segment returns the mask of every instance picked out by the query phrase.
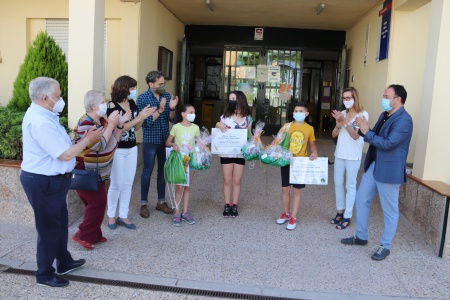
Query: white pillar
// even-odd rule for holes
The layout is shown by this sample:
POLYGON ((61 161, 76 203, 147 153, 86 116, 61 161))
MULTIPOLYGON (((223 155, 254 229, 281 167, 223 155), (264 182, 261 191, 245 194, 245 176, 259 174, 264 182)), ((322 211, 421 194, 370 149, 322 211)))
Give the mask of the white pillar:
POLYGON ((448 92, 448 71, 450 67, 450 38, 450 1, 446 0, 433 0, 431 10, 429 34, 428 35, 428 45, 425 66, 425 74, 423 84, 423 91, 419 116, 419 120, 414 125, 414 129, 417 133, 416 148, 414 160, 413 175, 425 180, 437 180, 450 184, 450 157, 449 153, 450 145, 450 125, 448 92))
POLYGON ((78 120, 85 111, 83 101, 86 92, 93 89, 102 90, 103 72, 104 24, 105 0, 69 0, 69 44, 68 75, 69 123, 69 127, 73 128, 78 120))

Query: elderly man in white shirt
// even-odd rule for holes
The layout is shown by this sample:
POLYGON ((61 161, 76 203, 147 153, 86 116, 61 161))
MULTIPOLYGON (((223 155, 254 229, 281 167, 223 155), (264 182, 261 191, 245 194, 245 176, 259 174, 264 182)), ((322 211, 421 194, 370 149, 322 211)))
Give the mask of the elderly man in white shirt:
POLYGON ((70 282, 57 276, 66 274, 84 265, 85 259, 74 260, 67 249, 68 233, 68 213, 66 199, 71 180, 71 173, 75 165, 75 156, 79 153, 89 144, 97 140, 102 136, 104 128, 90 130, 84 139, 73 145, 69 136, 59 122, 59 114, 63 109, 65 104, 61 96, 60 84, 54 78, 40 77, 31 81, 29 87, 29 95, 32 102, 24 117, 22 125, 23 153, 22 171, 20 177, 21 183, 34 212, 36 229, 38 233, 37 248, 37 264, 36 281, 38 285, 54 287, 65 287, 70 282), (56 275, 55 269, 52 265, 56 258, 56 275))

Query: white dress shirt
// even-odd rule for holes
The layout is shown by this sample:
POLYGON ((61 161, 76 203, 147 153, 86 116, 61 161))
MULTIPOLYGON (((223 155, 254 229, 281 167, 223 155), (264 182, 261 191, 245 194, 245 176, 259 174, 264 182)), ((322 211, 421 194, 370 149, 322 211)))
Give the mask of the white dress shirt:
POLYGON ((50 176, 71 172, 75 166, 75 158, 68 161, 64 161, 58 158, 63 153, 72 146, 71 140, 64 128, 59 122, 59 116, 56 114, 32 102, 25 114, 22 124, 23 154, 23 161, 21 165, 22 170, 32 173, 50 176))

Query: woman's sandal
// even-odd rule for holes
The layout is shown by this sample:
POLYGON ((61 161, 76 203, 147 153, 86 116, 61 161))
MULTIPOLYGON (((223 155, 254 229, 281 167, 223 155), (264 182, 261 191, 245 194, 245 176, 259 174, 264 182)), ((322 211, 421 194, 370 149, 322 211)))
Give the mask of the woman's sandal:
POLYGON ((344 218, 342 219, 340 224, 336 225, 336 229, 342 230, 348 227, 351 223, 351 219, 349 218, 344 218))
POLYGON ((333 224, 339 224, 343 218, 344 212, 340 213, 338 211, 334 219, 331 219, 330 223, 333 224))

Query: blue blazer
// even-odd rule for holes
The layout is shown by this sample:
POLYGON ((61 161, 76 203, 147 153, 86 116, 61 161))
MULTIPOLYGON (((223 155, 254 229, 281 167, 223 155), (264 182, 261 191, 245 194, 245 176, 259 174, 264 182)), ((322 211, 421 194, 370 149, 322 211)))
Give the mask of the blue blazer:
POLYGON ((375 150, 376 156, 373 175, 375 180, 383 183, 402 184, 406 182, 406 160, 409 149, 410 142, 412 134, 413 126, 412 119, 403 106, 390 117, 386 121, 382 127, 378 135, 375 134, 375 130, 380 122, 382 122, 385 113, 381 114, 375 126, 364 135, 364 141, 370 143, 369 150, 364 161, 364 169, 366 172, 373 160, 370 154, 375 150))

